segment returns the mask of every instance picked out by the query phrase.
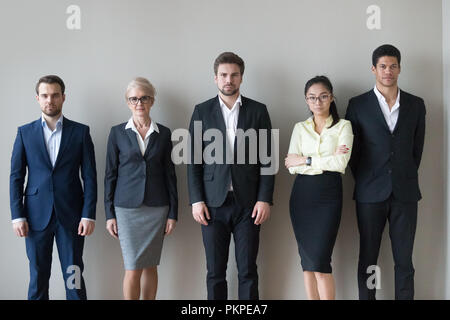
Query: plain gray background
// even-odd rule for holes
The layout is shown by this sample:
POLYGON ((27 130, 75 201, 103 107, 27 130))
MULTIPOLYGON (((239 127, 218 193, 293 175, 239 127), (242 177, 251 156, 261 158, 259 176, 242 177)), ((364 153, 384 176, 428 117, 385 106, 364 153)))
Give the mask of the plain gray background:
MULTIPOLYGON (((40 109, 35 99, 34 86, 39 77, 46 74, 57 74, 64 79, 67 89, 63 112, 66 117, 89 125, 95 146, 99 187, 96 230, 85 242, 85 277, 89 299, 122 299, 123 264, 119 243, 106 233, 103 203, 103 184, 107 135, 111 126, 127 120, 131 115, 123 99, 127 83, 136 76, 146 76, 158 90, 151 116, 172 129, 187 128, 194 105, 216 95, 212 65, 217 55, 224 51, 234 51, 247 62, 241 94, 265 103, 271 116, 273 128, 280 128, 280 163, 283 164, 293 126, 309 116, 303 97, 303 86, 308 79, 321 73, 329 76, 334 85, 340 114, 344 116, 348 99, 374 87, 374 77, 370 70, 372 51, 381 44, 392 43, 402 51, 402 70, 399 81, 400 88, 426 99, 427 125, 424 153, 420 171, 420 181, 423 198, 420 202, 414 256, 417 299, 445 299, 450 293, 446 264, 449 258, 445 201, 445 166, 447 158, 440 152, 444 147, 443 65, 443 1, 399 0, 345 0, 339 1, 259 0, 125 1, 77 0, 6 1, 0 0, 0 78, 2 117, 1 123, 0 188, 1 217, 0 234, 0 299, 26 299, 29 276, 24 240, 16 237, 11 229, 9 203, 9 174, 11 150, 18 126, 40 117, 40 109), (81 7, 81 30, 68 30, 66 9, 71 3, 81 7), (381 30, 369 30, 366 26, 369 5, 378 5, 381 9, 381 30)), ((272 218, 262 226, 259 256, 260 294, 261 299, 305 299, 302 271, 288 211, 289 196, 294 178, 281 166, 276 180, 272 218)), ((177 167, 180 209, 177 229, 165 241, 159 273, 158 299, 206 299, 206 269, 200 227, 192 218, 187 196, 186 165, 177 167)), ((339 234, 333 256, 333 267, 338 299, 357 299, 356 277, 359 243, 352 193, 353 183, 349 169, 344 178, 344 206, 339 234)), ((379 258, 382 288, 376 296, 381 299, 393 299, 393 264, 387 225, 379 258)), ((50 292, 51 299, 65 299, 64 284, 55 247, 50 292)), ((233 250, 230 250, 229 278, 229 298, 237 299, 237 277, 233 250)))

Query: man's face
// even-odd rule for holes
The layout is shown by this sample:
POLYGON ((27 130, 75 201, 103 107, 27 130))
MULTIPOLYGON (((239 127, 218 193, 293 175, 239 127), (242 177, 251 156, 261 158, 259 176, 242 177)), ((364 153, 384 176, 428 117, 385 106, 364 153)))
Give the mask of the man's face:
POLYGON ((217 85, 219 90, 223 95, 228 96, 232 96, 239 93, 240 84, 242 83, 242 77, 239 66, 236 64, 220 64, 217 71, 217 75, 215 75, 215 82, 217 85))
POLYGON ((401 70, 398 61, 396 57, 388 56, 379 57, 376 67, 372 66, 372 71, 375 75, 377 84, 386 87, 392 87, 397 86, 397 81, 401 70))
POLYGON ((62 110, 62 106, 65 100, 65 95, 62 93, 60 85, 56 83, 49 84, 47 83, 41 83, 39 86, 37 98, 38 103, 40 104, 41 110, 44 114, 50 117, 55 117, 60 115, 62 110))

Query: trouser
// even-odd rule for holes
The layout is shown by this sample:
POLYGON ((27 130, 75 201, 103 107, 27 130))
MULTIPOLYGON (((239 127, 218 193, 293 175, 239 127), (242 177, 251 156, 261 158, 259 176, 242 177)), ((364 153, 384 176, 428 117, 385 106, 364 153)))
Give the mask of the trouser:
POLYGON ((26 242, 26 250, 29 261, 30 275, 30 280, 28 294, 28 300, 49 300, 49 282, 51 271, 53 244, 55 238, 57 247, 65 285, 67 300, 87 300, 85 284, 82 274, 84 268, 82 258, 84 242, 84 237, 78 235, 76 230, 67 230, 61 225, 57 219, 54 210, 48 226, 43 231, 36 231, 30 230, 26 242))
POLYGON ((216 208, 208 208, 210 215, 210 219, 207 226, 202 225, 202 233, 206 256, 207 264, 207 292, 209 300, 227 300, 227 289, 226 274, 231 236, 233 234, 235 245, 235 254, 238 271, 239 292, 238 295, 240 300, 256 300, 259 298, 258 289, 258 278, 256 261, 258 252, 260 226, 254 224, 254 218, 251 218, 253 208, 242 208, 236 201, 232 192, 229 192, 223 206, 216 208))
POLYGON ((376 266, 384 228, 387 220, 389 223, 389 231, 395 267, 395 299, 414 299, 414 269, 412 261, 413 247, 417 221, 417 202, 402 202, 395 200, 392 196, 385 201, 377 203, 364 203, 356 202, 358 226, 360 236, 360 249, 358 269, 358 275, 359 297, 362 300, 375 300, 376 288, 370 278, 373 274, 374 268, 368 268, 371 266, 376 266))

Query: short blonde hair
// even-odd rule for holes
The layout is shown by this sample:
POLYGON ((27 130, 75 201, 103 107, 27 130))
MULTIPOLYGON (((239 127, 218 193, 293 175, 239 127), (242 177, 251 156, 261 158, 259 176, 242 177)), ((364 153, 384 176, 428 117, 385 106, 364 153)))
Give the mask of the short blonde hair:
POLYGON ((125 96, 126 99, 128 99, 128 94, 131 89, 133 89, 137 88, 141 89, 148 95, 153 99, 154 99, 156 95, 156 91, 154 87, 150 82, 150 81, 145 78, 141 77, 137 77, 128 84, 125 96))

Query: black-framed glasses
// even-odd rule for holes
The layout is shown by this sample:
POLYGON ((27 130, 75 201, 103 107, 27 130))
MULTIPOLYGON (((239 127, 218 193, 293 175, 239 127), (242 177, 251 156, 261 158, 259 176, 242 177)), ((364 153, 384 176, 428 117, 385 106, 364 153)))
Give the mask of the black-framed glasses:
POLYGON ((152 99, 152 97, 150 96, 143 96, 139 98, 137 97, 129 97, 128 100, 132 105, 137 105, 140 101, 142 105, 143 104, 149 103, 152 99))
POLYGON ((315 103, 319 100, 321 102, 325 102, 329 100, 332 96, 331 94, 323 94, 317 97, 315 96, 309 96, 305 97, 306 101, 310 103, 315 103))

